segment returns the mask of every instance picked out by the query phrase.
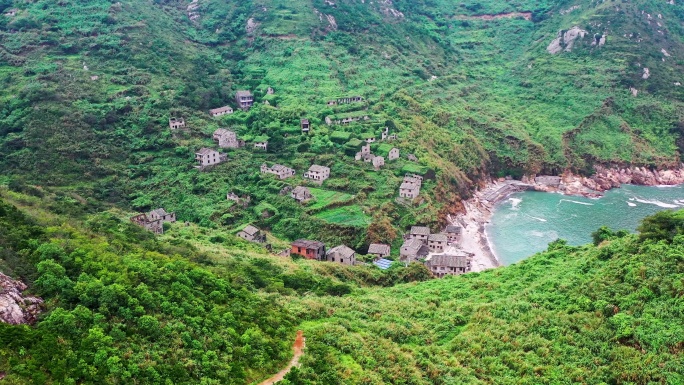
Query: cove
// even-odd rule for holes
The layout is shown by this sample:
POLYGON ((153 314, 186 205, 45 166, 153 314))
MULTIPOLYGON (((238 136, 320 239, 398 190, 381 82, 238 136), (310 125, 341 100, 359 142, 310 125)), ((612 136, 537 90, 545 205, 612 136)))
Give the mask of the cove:
POLYGON ((564 239, 571 245, 579 246, 591 242, 591 233, 605 225, 614 230, 625 229, 633 232, 643 218, 661 210, 684 208, 684 185, 672 186, 646 186, 624 185, 620 188, 607 191, 603 197, 596 199, 543 192, 529 191, 513 194, 496 205, 490 222, 486 227, 486 233, 492 248, 502 265, 508 265, 519 261, 546 249, 549 243, 557 239, 564 239))

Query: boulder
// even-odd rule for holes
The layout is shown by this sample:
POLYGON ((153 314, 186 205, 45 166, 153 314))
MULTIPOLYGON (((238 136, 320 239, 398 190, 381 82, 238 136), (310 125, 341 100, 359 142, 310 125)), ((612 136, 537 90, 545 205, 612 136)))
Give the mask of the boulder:
POLYGON ((31 296, 24 296, 23 293, 27 288, 25 284, 19 281, 15 280, 0 272, 0 322, 17 325, 18 324, 33 324, 41 310, 42 299, 31 296))

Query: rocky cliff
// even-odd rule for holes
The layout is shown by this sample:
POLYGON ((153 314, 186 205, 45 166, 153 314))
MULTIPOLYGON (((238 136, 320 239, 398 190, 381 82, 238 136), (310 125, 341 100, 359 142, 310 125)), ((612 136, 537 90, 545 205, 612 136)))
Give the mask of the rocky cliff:
MULTIPOLYGON (((544 184, 535 183, 535 189, 541 191, 560 191, 569 195, 600 196, 604 192, 613 188, 616 188, 623 184, 630 184, 650 186, 663 185, 676 185, 684 183, 684 164, 677 169, 654 170, 643 167, 634 167, 624 168, 614 167, 594 166, 595 171, 594 175, 586 177, 569 172, 567 172, 561 176, 561 182, 559 186, 551 186, 544 184)), ((529 183, 534 183, 534 178, 524 177, 522 182, 529 183)))
POLYGON ((42 299, 30 296, 24 296, 23 293, 27 288, 25 284, 0 273, 0 321, 9 324, 31 324, 35 322, 37 316, 41 310, 42 299))

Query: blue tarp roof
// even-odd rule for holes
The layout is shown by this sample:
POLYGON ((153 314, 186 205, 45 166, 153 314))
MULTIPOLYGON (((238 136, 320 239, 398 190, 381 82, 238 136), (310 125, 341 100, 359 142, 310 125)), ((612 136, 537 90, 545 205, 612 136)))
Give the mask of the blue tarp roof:
POLYGON ((379 259, 373 262, 374 265, 383 270, 388 269, 391 265, 394 262, 392 261, 387 259, 381 258, 383 259, 379 259))

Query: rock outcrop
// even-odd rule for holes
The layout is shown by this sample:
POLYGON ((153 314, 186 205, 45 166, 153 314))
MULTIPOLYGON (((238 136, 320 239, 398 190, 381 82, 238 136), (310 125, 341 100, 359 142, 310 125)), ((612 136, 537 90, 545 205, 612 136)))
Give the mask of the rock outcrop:
MULTIPOLYGON (((596 173, 589 177, 582 176, 567 172, 562 175, 560 185, 557 187, 541 184, 535 184, 535 189, 539 191, 560 191, 568 195, 588 196, 592 197, 601 196, 604 191, 619 187, 623 184, 630 184, 650 186, 663 185, 676 185, 684 183, 684 164, 677 169, 657 170, 652 170, 644 167, 614 168, 599 166, 594 166, 596 173)), ((530 178, 524 178, 522 182, 531 182, 530 178)))
POLYGON ((23 296, 23 292, 28 288, 24 283, 14 280, 0 272, 0 322, 17 325, 18 324, 33 324, 41 310, 42 299, 30 296, 23 296))
POLYGON ((582 29, 577 26, 575 26, 570 29, 566 31, 559 31, 556 38, 551 42, 547 48, 547 51, 552 54, 556 54, 562 51, 569 52, 571 51, 577 39, 584 37, 588 32, 582 29))

